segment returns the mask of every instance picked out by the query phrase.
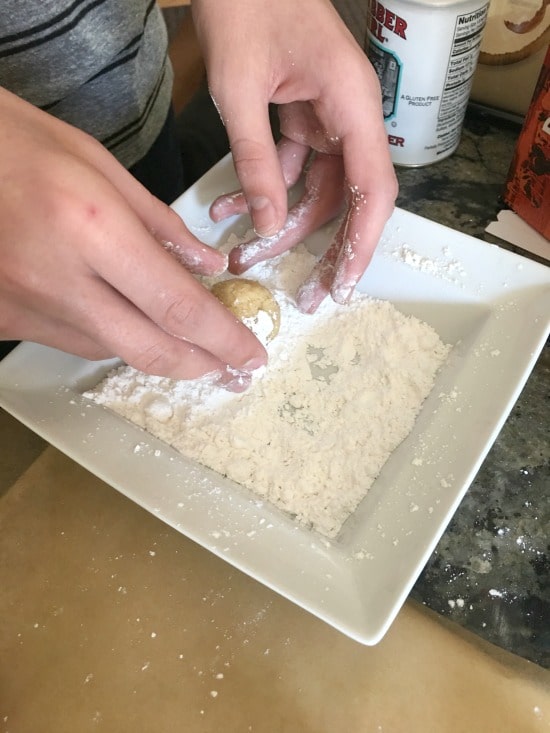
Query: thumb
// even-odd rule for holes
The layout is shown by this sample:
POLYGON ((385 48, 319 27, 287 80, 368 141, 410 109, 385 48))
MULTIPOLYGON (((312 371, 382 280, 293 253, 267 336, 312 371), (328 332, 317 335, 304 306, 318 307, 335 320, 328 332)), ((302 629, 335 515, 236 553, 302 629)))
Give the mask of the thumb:
POLYGON ((277 233, 285 223, 287 215, 287 191, 270 124, 267 100, 264 105, 250 102, 254 99, 258 99, 258 89, 242 91, 237 95, 234 89, 230 100, 225 100, 219 104, 220 113, 225 124, 237 175, 245 196, 255 231, 259 236, 268 237, 277 233))

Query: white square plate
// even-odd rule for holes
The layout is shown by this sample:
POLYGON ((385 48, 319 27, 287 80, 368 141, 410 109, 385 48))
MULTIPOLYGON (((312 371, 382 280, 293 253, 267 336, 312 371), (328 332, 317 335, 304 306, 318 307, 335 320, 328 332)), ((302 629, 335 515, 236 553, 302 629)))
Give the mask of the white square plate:
MULTIPOLYGON (((375 644, 382 638, 401 606, 469 486, 521 390, 548 336, 550 307, 550 269, 526 259, 398 209, 387 226, 376 255, 360 285, 361 290, 393 302, 399 309, 430 323, 453 348, 409 437, 395 450, 355 514, 346 523, 339 537, 330 541, 294 523, 290 518, 235 484, 189 460, 149 434, 80 396, 104 376, 114 362, 93 363, 30 342, 19 345, 0 365, 0 405, 63 452, 175 529, 363 644, 375 644)), ((192 230, 206 243, 218 245, 232 232, 242 235, 251 225, 245 216, 215 225, 208 218, 208 206, 217 194, 238 187, 230 159, 226 157, 173 205, 192 230)), ((325 246, 332 232, 330 226, 307 241, 313 247, 325 246)))

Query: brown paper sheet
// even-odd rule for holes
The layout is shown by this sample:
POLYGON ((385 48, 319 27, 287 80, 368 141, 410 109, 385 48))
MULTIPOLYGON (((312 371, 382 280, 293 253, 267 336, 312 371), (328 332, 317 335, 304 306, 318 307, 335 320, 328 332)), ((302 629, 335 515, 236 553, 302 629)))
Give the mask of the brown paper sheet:
POLYGON ((407 603, 383 641, 372 649, 358 644, 205 551, 50 447, 0 500, 0 733, 172 732, 199 733, 415 733, 492 733, 537 733, 550 730, 550 673, 482 642, 414 604, 407 603))

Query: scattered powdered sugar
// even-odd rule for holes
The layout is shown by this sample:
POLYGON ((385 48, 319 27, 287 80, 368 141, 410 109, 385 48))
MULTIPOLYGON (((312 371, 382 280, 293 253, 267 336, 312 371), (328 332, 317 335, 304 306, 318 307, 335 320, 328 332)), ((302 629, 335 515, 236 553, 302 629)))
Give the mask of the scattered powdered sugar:
MULTIPOLYGON (((250 269, 246 276, 270 288, 281 309, 280 334, 268 345, 269 365, 255 373, 249 390, 237 395, 214 385, 209 377, 189 382, 147 375, 127 366, 118 367, 85 396, 130 420, 192 459, 247 487, 291 515, 299 522, 333 538, 367 492, 391 453, 411 431, 418 413, 449 350, 431 326, 398 311, 393 305, 356 292, 346 307, 326 299, 315 314, 304 315, 295 308, 293 296, 316 262, 304 245, 250 269)), ((226 247, 235 246, 235 238, 226 247)))
POLYGON ((459 283, 460 279, 466 276, 464 268, 459 260, 451 258, 448 248, 444 248, 440 259, 435 259, 424 256, 415 251, 405 244, 403 244, 391 253, 393 257, 414 269, 437 277, 459 283))

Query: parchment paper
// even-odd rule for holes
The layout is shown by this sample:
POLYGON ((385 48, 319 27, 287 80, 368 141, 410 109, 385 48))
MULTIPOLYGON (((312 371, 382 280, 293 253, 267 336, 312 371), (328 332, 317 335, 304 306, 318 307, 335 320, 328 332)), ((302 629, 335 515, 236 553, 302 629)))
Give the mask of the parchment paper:
POLYGON ((169 732, 202 733, 394 733, 467 732, 532 733, 550 730, 550 674, 545 670, 487 644, 408 601, 384 640, 376 647, 361 646, 191 542, 50 447, 0 500, 0 731, 7 733, 169 732))

